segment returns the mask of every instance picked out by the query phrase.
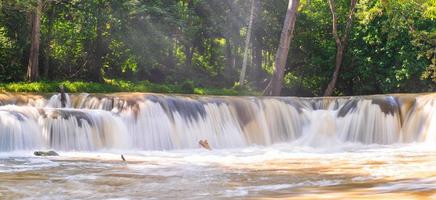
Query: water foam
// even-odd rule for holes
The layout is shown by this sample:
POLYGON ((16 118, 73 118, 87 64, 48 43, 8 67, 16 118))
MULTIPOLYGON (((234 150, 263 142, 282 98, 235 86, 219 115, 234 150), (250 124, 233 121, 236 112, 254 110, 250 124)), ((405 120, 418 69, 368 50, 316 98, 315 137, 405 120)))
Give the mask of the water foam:
POLYGON ((286 143, 313 148, 338 150, 348 143, 361 143, 367 145, 419 142, 436 143, 436 101, 435 94, 410 95, 328 98, 294 98, 214 97, 190 97, 142 94, 122 94, 98 96, 87 94, 79 94, 67 95, 65 108, 62 108, 60 94, 56 94, 46 100, 29 98, 27 104, 0 106, 0 151, 9 151, 39 149, 51 149, 69 151, 92 151, 116 149, 125 150, 159 150, 192 149, 199 148, 198 141, 206 138, 213 149, 241 148, 256 145, 268 146, 279 143, 286 143))

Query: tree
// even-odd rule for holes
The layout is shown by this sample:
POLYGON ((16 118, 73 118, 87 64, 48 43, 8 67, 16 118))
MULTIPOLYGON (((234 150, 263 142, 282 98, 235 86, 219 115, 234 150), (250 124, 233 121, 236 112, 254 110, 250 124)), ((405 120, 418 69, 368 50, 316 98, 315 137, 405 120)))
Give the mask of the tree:
POLYGON ((27 67, 34 75, 39 72, 39 77, 52 80, 74 80, 106 81, 114 79, 133 81, 147 81, 160 84, 191 85, 198 87, 230 88, 239 80, 243 85, 248 83, 256 89, 263 88, 269 83, 265 94, 274 95, 321 96, 326 92, 327 85, 332 82, 329 93, 336 95, 361 95, 379 93, 414 92, 434 91, 436 86, 435 29, 434 25, 436 5, 433 0, 356 0, 355 14, 350 16, 350 0, 324 0, 296 1, 285 0, 267 1, 254 0, 250 1, 234 0, 209 1, 193 0, 176 1, 168 0, 149 0, 145 1, 131 0, 92 0, 84 1, 42 0, 42 9, 40 13, 40 37, 36 36, 37 0, 0 0, 0 82, 14 82, 27 80, 27 67), (332 8, 335 19, 336 34, 332 34, 332 8), (39 38, 39 67, 34 60, 38 58, 35 49, 39 38), (245 77, 240 80, 240 72, 244 65, 246 70, 245 77), (298 18, 293 29, 295 13, 298 7, 298 18))
POLYGON ((335 39, 336 49, 335 68, 331 80, 328 85, 324 93, 324 96, 331 96, 335 88, 339 73, 343 61, 344 55, 344 51, 345 53, 348 43, 348 39, 351 28, 357 0, 351 0, 349 12, 348 17, 346 23, 344 32, 342 36, 343 37, 339 36, 338 29, 338 19, 336 14, 336 10, 334 0, 328 0, 330 11, 332 15, 332 34, 335 39))
POLYGON ((259 1, 255 1, 255 10, 254 14, 255 16, 253 20, 252 35, 252 69, 250 75, 250 79, 248 80, 251 80, 252 84, 255 88, 259 88, 261 82, 262 70, 262 66, 263 58, 262 53, 264 48, 263 45, 263 35, 265 31, 263 31, 262 20, 262 11, 261 2, 259 1))
POLYGON ((256 9, 256 5, 258 5, 257 0, 252 0, 251 3, 251 8, 249 21, 246 38, 245 43, 245 48, 244 52, 242 70, 241 68, 239 83, 241 87, 244 83, 246 71, 247 66, 248 54, 250 43, 252 31, 253 22, 255 17, 256 9))
POLYGON ((56 6, 55 2, 46 2, 46 6, 48 7, 47 16, 47 28, 46 35, 44 40, 44 44, 43 51, 44 49, 43 55, 44 53, 43 66, 43 76, 47 79, 49 79, 50 63, 50 57, 51 49, 50 44, 52 36, 53 26, 56 10, 56 6))
POLYGON ((90 1, 90 7, 96 9, 96 12, 94 16, 95 28, 95 36, 90 43, 90 47, 92 54, 90 60, 91 60, 89 68, 89 73, 87 78, 91 81, 100 82, 104 82, 102 74, 104 58, 106 54, 107 48, 106 44, 104 42, 104 33, 106 28, 107 20, 108 16, 106 16, 108 7, 111 2, 100 0, 90 1))
POLYGON ((32 25, 31 42, 31 46, 30 51, 29 60, 27 68, 27 77, 28 81, 36 81, 38 78, 39 53, 40 45, 40 24, 42 9, 42 0, 37 0, 37 4, 34 11, 32 15, 32 25))
POLYGON ((275 62, 275 67, 272 78, 264 93, 264 94, 269 95, 276 96, 280 95, 283 84, 283 80, 289 49, 293 36, 294 29, 296 20, 296 14, 299 3, 299 0, 289 0, 288 8, 285 19, 283 27, 281 34, 280 41, 276 55, 275 62))

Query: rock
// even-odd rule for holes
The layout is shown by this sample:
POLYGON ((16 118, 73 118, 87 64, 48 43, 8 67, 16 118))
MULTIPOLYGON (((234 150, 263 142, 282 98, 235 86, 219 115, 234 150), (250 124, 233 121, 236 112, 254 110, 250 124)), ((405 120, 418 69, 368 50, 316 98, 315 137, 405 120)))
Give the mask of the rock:
POLYGON ((36 156, 59 156, 59 154, 57 152, 53 151, 35 151, 34 154, 36 156))
POLYGON ((209 145, 207 140, 200 140, 199 143, 200 146, 208 150, 211 150, 211 147, 209 145))

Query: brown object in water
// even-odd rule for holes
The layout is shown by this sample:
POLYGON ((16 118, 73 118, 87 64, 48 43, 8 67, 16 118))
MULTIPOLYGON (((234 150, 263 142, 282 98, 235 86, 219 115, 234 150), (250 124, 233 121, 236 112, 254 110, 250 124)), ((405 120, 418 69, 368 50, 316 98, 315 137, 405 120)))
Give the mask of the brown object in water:
POLYGON ((200 140, 199 142, 200 146, 208 150, 212 150, 211 149, 209 145, 207 140, 200 140))
POLYGON ((61 107, 64 108, 66 107, 66 100, 67 102, 65 91, 64 85, 63 84, 59 86, 60 94, 61 100, 60 98, 61 102, 61 107))
POLYGON ((125 161, 126 161, 126 160, 122 154, 121 156, 122 160, 125 161))

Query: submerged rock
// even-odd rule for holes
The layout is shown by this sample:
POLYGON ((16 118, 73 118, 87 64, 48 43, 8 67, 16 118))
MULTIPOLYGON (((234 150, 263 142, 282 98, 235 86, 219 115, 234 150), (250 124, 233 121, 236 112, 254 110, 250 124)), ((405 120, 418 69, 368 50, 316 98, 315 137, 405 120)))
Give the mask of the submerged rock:
POLYGON ((34 154, 36 156, 59 156, 59 154, 57 152, 53 151, 35 151, 34 154))

